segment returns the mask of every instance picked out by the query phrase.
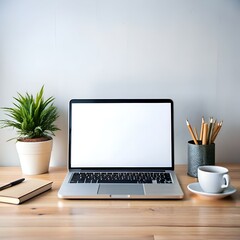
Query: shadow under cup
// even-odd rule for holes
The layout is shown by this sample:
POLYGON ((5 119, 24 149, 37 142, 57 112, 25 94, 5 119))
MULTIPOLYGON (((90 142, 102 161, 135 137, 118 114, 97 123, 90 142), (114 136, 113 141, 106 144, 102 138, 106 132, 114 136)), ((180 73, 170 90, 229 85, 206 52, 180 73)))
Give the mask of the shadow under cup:
POLYGON ((207 145, 200 145, 202 144, 196 145, 193 140, 190 141, 188 141, 188 175, 192 176, 193 177, 197 177, 198 173, 198 168, 199 166, 210 165, 215 165, 215 145, 214 143, 207 145))

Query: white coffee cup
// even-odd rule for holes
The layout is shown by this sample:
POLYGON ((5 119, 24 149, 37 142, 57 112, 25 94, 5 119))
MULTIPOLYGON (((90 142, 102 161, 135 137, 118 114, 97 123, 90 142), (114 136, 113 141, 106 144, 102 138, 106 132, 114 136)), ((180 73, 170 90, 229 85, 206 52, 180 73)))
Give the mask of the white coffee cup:
POLYGON ((228 174, 228 169, 220 166, 213 166, 207 165, 205 166, 200 166, 198 169, 198 180, 201 187, 204 192, 211 193, 220 193, 229 186, 230 182, 230 178, 228 174))

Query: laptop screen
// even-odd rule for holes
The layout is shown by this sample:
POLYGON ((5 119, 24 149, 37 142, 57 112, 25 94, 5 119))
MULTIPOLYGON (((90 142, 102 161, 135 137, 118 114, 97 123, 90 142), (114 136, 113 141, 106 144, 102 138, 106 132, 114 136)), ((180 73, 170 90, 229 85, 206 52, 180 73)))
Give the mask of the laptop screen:
POLYGON ((173 166, 173 102, 170 100, 160 100, 156 99, 152 100, 122 99, 107 100, 99 99, 75 99, 70 101, 69 130, 69 168, 160 168, 171 169, 173 166))

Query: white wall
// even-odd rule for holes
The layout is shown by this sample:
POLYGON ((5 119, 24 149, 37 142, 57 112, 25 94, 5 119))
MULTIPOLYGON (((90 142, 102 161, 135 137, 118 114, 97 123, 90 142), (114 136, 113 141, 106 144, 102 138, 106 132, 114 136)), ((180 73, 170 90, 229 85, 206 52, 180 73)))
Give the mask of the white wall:
MULTIPOLYGON (((216 156, 217 162, 238 162, 240 157, 240 99, 239 95, 240 85, 240 0, 234 0, 54 0, 0 0, 0 106, 10 106, 15 92, 25 92, 36 93, 44 83, 46 97, 53 95, 61 116, 57 122, 62 131, 57 132, 55 139, 54 148, 51 165, 66 165, 67 157, 67 115, 68 101, 72 98, 172 98, 175 102, 175 145, 176 163, 187 163, 187 141, 191 138, 184 123, 187 116, 192 124, 198 126, 203 115, 207 118, 212 116, 225 122, 216 142, 216 156)), ((18 159, 15 149, 14 141, 5 142, 15 134, 11 129, 0 130, 0 166, 19 165, 18 159)), ((0 118, 4 114, 0 112, 0 118)))

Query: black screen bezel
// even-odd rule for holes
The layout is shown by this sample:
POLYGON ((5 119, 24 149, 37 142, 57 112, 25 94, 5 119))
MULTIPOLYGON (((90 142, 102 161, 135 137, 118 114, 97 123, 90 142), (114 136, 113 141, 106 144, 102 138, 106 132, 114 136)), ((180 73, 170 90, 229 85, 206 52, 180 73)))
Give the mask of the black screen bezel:
POLYGON ((118 171, 149 171, 174 170, 174 107, 173 100, 171 99, 71 99, 69 102, 69 115, 68 126, 69 130, 68 137, 68 169, 71 170, 81 169, 84 170, 92 170, 96 171, 97 170, 110 171, 114 169, 118 169, 118 171), (171 142, 172 146, 171 153, 172 158, 171 161, 171 166, 169 167, 158 167, 154 168, 142 167, 136 167, 132 168, 126 167, 127 168, 120 167, 110 168, 112 167, 96 168, 83 168, 79 167, 79 168, 71 166, 71 145, 72 123, 72 105, 75 104, 80 104, 82 103, 86 104, 87 103, 141 103, 170 103, 171 109, 171 142))

